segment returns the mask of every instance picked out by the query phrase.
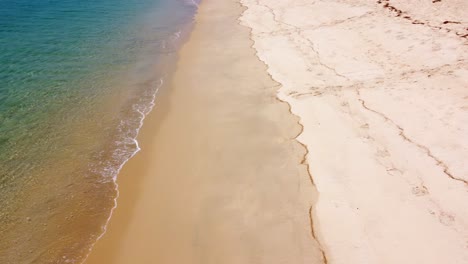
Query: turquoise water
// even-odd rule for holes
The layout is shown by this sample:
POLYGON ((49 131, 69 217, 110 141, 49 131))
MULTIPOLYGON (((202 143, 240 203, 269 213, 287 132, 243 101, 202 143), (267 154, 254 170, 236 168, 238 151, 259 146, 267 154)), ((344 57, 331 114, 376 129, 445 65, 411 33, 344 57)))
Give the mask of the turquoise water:
POLYGON ((168 74, 166 65, 175 60, 177 48, 190 26, 196 7, 195 1, 186 0, 62 0, 0 0, 0 238, 0 263, 78 263, 90 246, 102 232, 116 195, 114 181, 121 166, 139 150, 135 139, 144 117, 152 108, 158 91, 162 87, 168 74))

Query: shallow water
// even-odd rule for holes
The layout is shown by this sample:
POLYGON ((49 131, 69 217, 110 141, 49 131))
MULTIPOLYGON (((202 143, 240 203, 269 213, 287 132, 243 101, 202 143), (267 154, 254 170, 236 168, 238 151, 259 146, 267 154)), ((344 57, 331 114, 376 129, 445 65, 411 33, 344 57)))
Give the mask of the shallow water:
POLYGON ((163 85, 169 64, 174 61, 180 40, 189 29, 196 7, 195 2, 184 0, 105 0, 91 1, 75 0, 47 1, 8 0, 0 2, 0 235, 0 263, 79 263, 94 242, 103 232, 116 196, 114 180, 121 166, 139 150, 135 139, 144 117, 153 107, 157 92, 163 85))

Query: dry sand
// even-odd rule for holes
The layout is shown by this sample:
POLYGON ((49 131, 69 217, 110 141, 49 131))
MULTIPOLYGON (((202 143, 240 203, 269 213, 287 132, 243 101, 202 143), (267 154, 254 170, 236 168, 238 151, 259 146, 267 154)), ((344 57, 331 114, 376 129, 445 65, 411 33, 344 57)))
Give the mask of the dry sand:
POLYGON ((278 96, 290 104, 292 112, 300 117, 305 131, 297 138, 310 149, 307 158, 319 195, 314 211, 315 230, 330 263, 344 264, 355 263, 426 263, 468 263, 468 90, 467 1, 401 1, 387 0, 374 1, 248 0, 241 0, 248 9, 241 18, 244 24, 252 28, 252 35, 259 58, 268 65, 268 72, 282 85, 278 96))
POLYGON ((238 19, 243 9, 237 1, 204 0, 197 17, 197 23, 188 43, 183 47, 171 87, 167 87, 158 98, 156 108, 146 120, 139 139, 143 150, 126 165, 118 179, 120 194, 117 207, 105 235, 96 245, 86 264, 118 263, 199 264, 282 263, 322 263, 323 254, 314 238, 309 211, 314 201, 315 193, 304 160, 306 150, 295 138, 302 128, 289 110, 289 106, 275 97, 279 86, 267 74, 266 67, 255 55, 248 28, 240 25, 238 19))

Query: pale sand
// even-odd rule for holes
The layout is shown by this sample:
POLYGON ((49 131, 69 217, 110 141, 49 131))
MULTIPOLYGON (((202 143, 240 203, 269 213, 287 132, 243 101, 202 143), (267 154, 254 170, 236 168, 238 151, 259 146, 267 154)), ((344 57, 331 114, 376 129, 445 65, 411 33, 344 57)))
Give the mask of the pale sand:
POLYGON ((323 246, 329 263, 412 263, 468 263, 468 90, 467 1, 373 1, 251 0, 241 0, 248 9, 241 18, 244 24, 252 28, 252 35, 259 58, 267 64, 269 73, 282 85, 278 96, 292 105, 292 112, 300 117, 305 131, 297 138, 310 149, 307 158, 319 195, 314 214, 318 238, 323 246))
POLYGON ((236 1, 204 0, 197 17, 197 23, 188 43, 183 47, 172 85, 158 97, 156 107, 146 121, 139 138, 143 150, 126 165, 119 177, 120 193, 118 204, 105 236, 97 243, 86 263, 90 264, 117 263, 199 264, 282 263, 322 263, 322 252, 314 239, 309 210, 315 199, 314 187, 303 161, 306 149, 294 139, 302 131, 298 121, 289 111, 289 106, 275 98, 278 86, 266 73, 266 67, 255 55, 248 28, 240 25, 238 19, 243 9, 236 1))

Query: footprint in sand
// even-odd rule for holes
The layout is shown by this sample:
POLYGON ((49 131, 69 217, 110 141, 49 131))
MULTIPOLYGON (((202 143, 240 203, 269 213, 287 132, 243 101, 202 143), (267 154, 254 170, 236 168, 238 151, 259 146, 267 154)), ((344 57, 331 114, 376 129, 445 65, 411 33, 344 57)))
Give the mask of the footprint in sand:
POLYGON ((452 215, 445 212, 441 212, 439 216, 439 222, 447 226, 451 226, 455 219, 452 215))
POLYGON ((416 196, 423 196, 428 194, 429 193, 426 187, 424 186, 414 186, 412 189, 412 193, 416 196))

